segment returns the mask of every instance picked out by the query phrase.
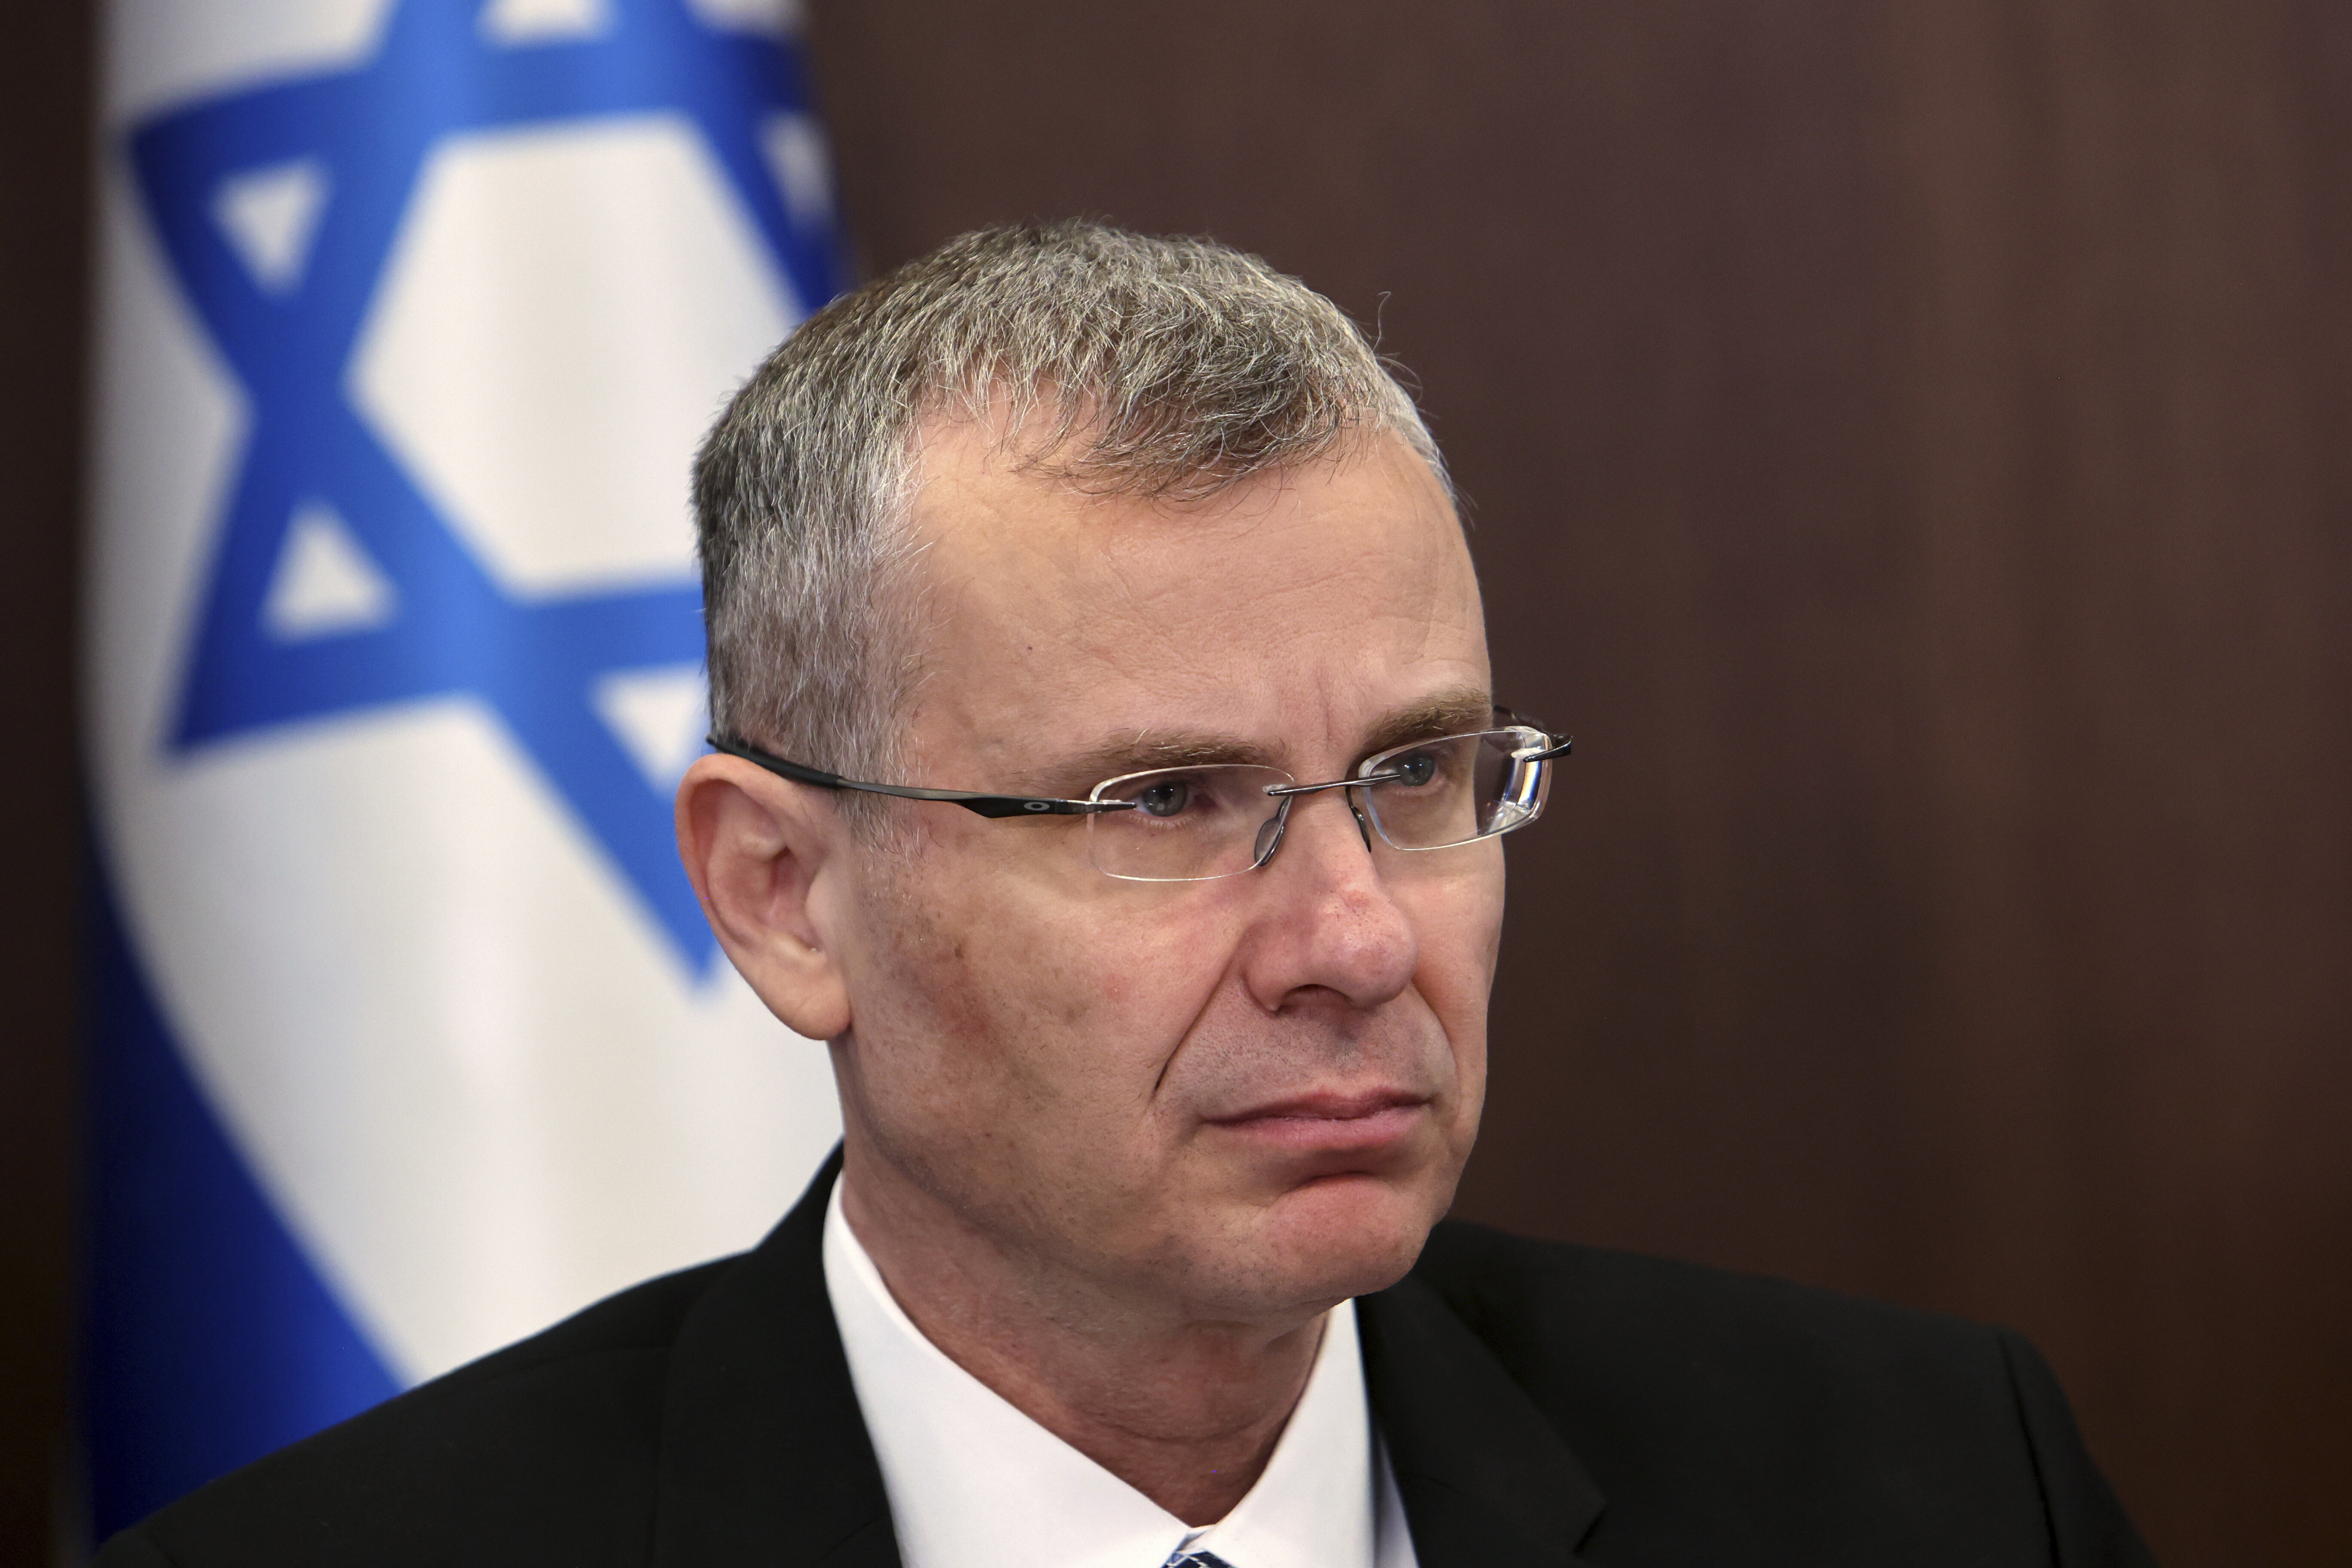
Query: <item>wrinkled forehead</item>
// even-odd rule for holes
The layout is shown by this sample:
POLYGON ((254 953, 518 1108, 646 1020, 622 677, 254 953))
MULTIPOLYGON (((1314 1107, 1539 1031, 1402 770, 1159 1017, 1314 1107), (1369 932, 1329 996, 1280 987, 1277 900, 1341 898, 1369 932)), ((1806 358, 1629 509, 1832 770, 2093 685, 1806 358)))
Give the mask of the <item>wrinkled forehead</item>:
POLYGON ((1147 611, 1156 598, 1181 605, 1181 587, 1214 585, 1214 595, 1185 608, 1244 610, 1305 591, 1321 598, 1351 593, 1389 597, 1417 585, 1433 599, 1477 592, 1460 517, 1444 480, 1398 436, 1380 429, 1352 432, 1307 459, 1237 475, 1125 469, 1086 453, 1087 433, 1046 398, 1007 411, 1002 404, 977 413, 935 414, 919 422, 910 439, 901 523, 913 581, 928 594, 1004 594, 1000 608, 1061 609, 1075 615, 1147 611), (1382 570, 1405 565, 1412 582, 1379 580, 1382 570))
POLYGON ((1067 474, 1041 472, 1000 429, 977 421, 936 421, 925 429, 908 495, 906 591, 917 676, 908 721, 950 752, 1008 752, 1013 734, 1029 747, 1097 748, 1108 732, 1199 732, 1205 725, 1342 746, 1382 712, 1439 699, 1460 708, 1487 683, 1483 623, 1475 574, 1452 502, 1426 463, 1397 437, 1372 434, 1331 455, 1189 496, 1106 493, 1067 474))

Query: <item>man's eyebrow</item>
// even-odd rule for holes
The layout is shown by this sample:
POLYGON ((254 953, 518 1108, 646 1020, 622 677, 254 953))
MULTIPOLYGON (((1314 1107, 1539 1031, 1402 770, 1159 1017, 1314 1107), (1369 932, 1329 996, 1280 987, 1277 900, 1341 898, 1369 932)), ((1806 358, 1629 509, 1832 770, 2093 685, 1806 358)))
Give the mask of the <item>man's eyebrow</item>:
POLYGON ((1438 692, 1382 717, 1368 734, 1360 754, 1368 755, 1412 742, 1487 730, 1495 725, 1495 704, 1490 691, 1465 687, 1438 692))
MULTIPOLYGON (((1106 742, 1037 772, 1030 782, 1041 790, 1082 793, 1103 780, 1157 769, 1222 764, 1245 764, 1288 769, 1286 759, 1276 749, 1242 737, 1200 731, 1137 734, 1106 742)), ((1486 730, 1494 724, 1494 702, 1487 690, 1465 687, 1438 692, 1381 717, 1370 729, 1357 752, 1358 758, 1416 741, 1486 730)))
POLYGON ((1265 745, 1238 737, 1204 732, 1142 734, 1106 742, 1040 772, 1038 779, 1055 789, 1083 792, 1106 779, 1157 769, 1232 763, 1280 767, 1279 759, 1265 745))

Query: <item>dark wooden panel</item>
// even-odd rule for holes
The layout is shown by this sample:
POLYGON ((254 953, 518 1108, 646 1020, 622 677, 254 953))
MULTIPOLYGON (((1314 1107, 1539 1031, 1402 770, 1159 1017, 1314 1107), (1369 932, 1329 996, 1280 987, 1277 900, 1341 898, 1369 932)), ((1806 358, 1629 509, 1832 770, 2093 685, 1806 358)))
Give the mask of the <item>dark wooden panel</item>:
POLYGON ((50 1559, 53 1495, 66 1430, 70 1183, 74 880, 77 837, 71 670, 84 374, 87 135, 91 18, 83 5, 11 7, 0 20, 0 654, 8 753, 0 769, 0 994, 5 994, 8 1026, 0 1050, 0 1562, 33 1564, 50 1559))
POLYGON ((1434 6, 1327 1, 1150 8, 817 1, 818 56, 853 223, 877 265, 990 218, 1083 212, 1242 242, 1334 293, 1422 374, 1439 432, 1474 500, 1504 689, 1580 736, 1553 821, 1514 843, 1514 920, 1496 1011, 1497 1093, 1462 1210, 1529 1230, 1681 1254, 2021 1324, 2053 1355, 2126 1499, 2170 1562, 2319 1565, 2352 1560, 2352 354, 2343 289, 2352 258, 2352 22, 2320 1, 1730 5, 1667 0, 1434 6))
POLYGON ((2352 540, 2347 539, 2345 175, 2352 39, 2333 6, 2000 5, 1902 13, 1888 58, 1911 237, 1905 373, 1916 427, 1906 479, 1923 552, 1916 588, 1932 707, 1939 895, 1934 1072, 1918 1079, 1921 1131, 1942 1152, 1933 1222, 1950 1239, 1922 1284, 1971 1310, 2034 1315, 2105 1429, 2105 1445, 2183 1561, 2334 1563, 2352 1554, 2352 1356, 2341 1333, 2352 1300, 2352 540))

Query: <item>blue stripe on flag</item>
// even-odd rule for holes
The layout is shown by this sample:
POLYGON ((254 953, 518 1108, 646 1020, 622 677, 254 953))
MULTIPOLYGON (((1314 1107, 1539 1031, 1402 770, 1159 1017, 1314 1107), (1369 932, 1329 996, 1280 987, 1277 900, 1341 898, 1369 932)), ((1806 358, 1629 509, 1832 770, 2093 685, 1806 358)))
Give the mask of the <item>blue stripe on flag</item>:
POLYGON ((198 1485, 392 1395, 399 1385, 309 1263, 211 1110, 166 1029, 121 925, 102 871, 89 876, 86 1116, 89 1167, 82 1358, 83 1415, 93 1538, 101 1539, 198 1485))

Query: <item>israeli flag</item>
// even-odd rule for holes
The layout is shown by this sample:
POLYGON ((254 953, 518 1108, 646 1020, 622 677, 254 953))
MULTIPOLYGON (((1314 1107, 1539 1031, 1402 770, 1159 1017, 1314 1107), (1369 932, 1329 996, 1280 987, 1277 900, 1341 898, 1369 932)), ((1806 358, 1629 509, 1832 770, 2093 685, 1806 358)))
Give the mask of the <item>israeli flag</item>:
POLYGON ((100 892, 93 921, 92 1234, 85 1417, 94 1527, 101 1535, 216 1474, 647 1276, 751 1244, 782 1211, 838 1131, 823 1048, 788 1035, 732 973, 703 921, 670 846, 669 795, 703 734, 699 615, 686 489, 691 449, 731 389, 837 282, 826 157, 782 0, 114 0, 104 97, 102 328, 86 694, 100 892))

